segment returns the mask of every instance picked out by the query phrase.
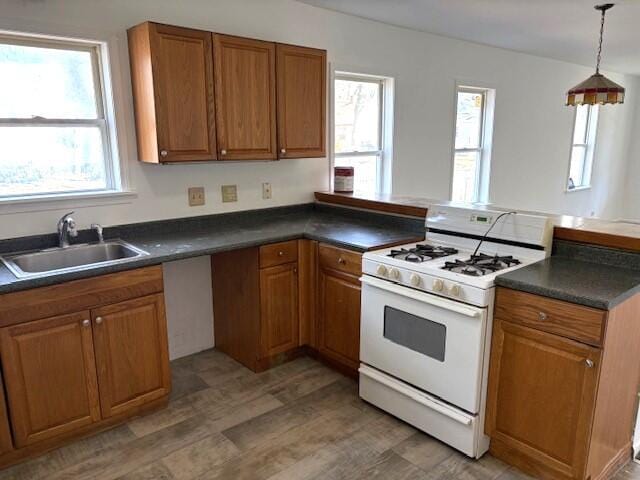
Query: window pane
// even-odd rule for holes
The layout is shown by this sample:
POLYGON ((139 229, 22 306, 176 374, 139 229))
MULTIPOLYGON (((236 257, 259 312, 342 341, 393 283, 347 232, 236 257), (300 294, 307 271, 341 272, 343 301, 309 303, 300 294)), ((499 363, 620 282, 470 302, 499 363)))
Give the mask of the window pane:
POLYGON ((48 118, 75 119, 88 119, 97 117, 94 80, 91 54, 87 51, 78 51, 6 44, 0 44, 0 118, 30 118, 37 116, 48 118))
POLYGON ((481 138, 483 115, 483 100, 484 98, 482 93, 468 92, 459 91, 457 98, 457 109, 455 149, 470 148, 480 148, 482 136, 481 138))
POLYGON ((577 108, 576 113, 574 134, 573 143, 576 144, 585 144, 586 142, 587 129, 589 113, 589 105, 581 105, 576 107, 577 108))
POLYGON ((335 83, 335 153, 376 151, 381 149, 380 140, 380 97, 381 85, 377 83, 337 79, 335 83))
POLYGON ((469 152, 456 152, 454 159, 453 186, 452 191, 452 200, 462 202, 473 202, 475 198, 479 164, 480 160, 480 152, 475 151, 469 152))
POLYGON ((586 147, 582 146, 574 146, 572 149, 569 177, 567 185, 568 189, 584 186, 584 170, 586 158, 586 147))
POLYGON ((101 131, 98 127, 1 127, 0 135, 0 196, 25 195, 43 193, 104 189, 107 187, 101 131))
POLYGON ((367 156, 344 157, 335 157, 335 166, 345 166, 354 167, 354 190, 366 192, 375 192, 377 189, 377 176, 379 155, 365 155, 367 156))

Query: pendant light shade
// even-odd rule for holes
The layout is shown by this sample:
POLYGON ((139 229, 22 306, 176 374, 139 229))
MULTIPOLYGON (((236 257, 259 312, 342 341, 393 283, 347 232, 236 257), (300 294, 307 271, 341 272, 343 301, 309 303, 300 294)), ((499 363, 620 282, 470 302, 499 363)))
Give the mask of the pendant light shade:
POLYGON ((568 106, 604 104, 620 104, 624 102, 625 88, 607 78, 600 73, 600 66, 605 16, 606 11, 615 5, 610 3, 609 4, 597 5, 595 8, 601 12, 601 24, 599 41, 597 58, 596 73, 581 83, 572 88, 567 92, 566 103, 568 106))

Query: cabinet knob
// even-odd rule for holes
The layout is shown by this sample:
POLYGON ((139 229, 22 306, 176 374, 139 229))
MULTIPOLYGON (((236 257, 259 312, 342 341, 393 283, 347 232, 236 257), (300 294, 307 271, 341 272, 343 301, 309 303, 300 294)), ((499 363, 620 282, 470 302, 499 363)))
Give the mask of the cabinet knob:
POLYGON ((286 149, 282 148, 280 151, 280 153, 285 154, 286 154, 286 149))
POLYGON ((586 358, 585 363, 587 367, 588 368, 592 368, 594 367, 594 363, 591 359, 587 359, 586 358))
POLYGON ((346 264, 346 260, 344 260, 341 256, 338 260, 339 265, 340 264, 344 264, 342 265, 346 264))
POLYGON ((539 312, 538 314, 538 318, 540 321, 544 321, 547 320, 547 314, 543 312, 539 312))
POLYGON ((221 155, 226 155, 227 153, 226 149, 222 149, 220 152, 221 155))
POLYGON ((168 155, 168 151, 164 150, 162 150, 161 149, 160 154, 162 157, 166 157, 168 155))
POLYGON ((85 327, 91 326, 90 325, 90 320, 86 319, 82 321, 82 326, 85 327))
POLYGON ((280 257, 284 256, 284 252, 283 251, 279 251, 278 254, 279 258, 280 257))
POLYGON ((103 318, 101 317, 96 317, 95 322, 97 324, 101 324, 103 322, 103 318))

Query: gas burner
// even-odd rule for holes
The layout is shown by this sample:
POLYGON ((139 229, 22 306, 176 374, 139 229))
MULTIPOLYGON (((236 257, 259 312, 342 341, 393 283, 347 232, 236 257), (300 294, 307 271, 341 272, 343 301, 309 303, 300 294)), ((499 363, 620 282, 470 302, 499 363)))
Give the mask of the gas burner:
POLYGON ((391 252, 387 255, 395 259, 403 260, 414 263, 420 263, 434 259, 456 254, 458 253, 458 250, 454 248, 438 246, 434 246, 426 244, 418 244, 413 248, 408 249, 402 248, 398 250, 391 250, 391 252))
POLYGON ((522 263, 511 256, 492 256, 481 253, 477 255, 473 255, 465 261, 457 260, 453 262, 446 261, 442 269, 471 276, 481 276, 501 270, 522 263))

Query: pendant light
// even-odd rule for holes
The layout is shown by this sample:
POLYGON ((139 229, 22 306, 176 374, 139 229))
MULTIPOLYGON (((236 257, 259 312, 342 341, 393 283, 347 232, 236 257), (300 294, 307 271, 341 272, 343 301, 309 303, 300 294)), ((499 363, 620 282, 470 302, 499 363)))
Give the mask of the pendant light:
POLYGON ((624 103, 625 90, 623 87, 603 76, 600 72, 600 67, 603 37, 605 17, 605 13, 615 5, 613 3, 609 3, 595 6, 595 9, 601 12, 601 24, 597 58, 596 73, 583 82, 575 86, 567 92, 566 103, 567 106, 606 104, 624 103))

